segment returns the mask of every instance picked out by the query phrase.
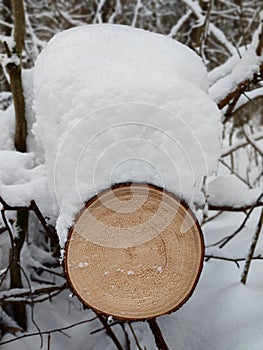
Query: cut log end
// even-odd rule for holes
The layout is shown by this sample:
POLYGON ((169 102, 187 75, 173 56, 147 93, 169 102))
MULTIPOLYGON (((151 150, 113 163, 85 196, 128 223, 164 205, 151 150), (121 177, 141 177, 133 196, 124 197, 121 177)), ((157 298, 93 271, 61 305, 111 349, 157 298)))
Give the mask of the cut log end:
POLYGON ((104 191, 89 201, 77 217, 75 224, 70 230, 65 252, 65 270, 67 278, 73 291, 84 304, 101 313, 123 320, 146 320, 171 312, 179 308, 191 295, 195 287, 201 272, 203 262, 204 248, 202 234, 199 224, 188 207, 172 194, 155 186, 144 184, 124 184, 104 191))

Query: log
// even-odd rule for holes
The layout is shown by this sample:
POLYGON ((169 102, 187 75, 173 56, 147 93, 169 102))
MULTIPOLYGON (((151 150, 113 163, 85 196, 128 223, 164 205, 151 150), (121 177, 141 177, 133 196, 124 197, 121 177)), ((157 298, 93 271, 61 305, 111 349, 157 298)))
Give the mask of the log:
POLYGON ((66 277, 73 291, 83 303, 97 312, 123 320, 147 320, 176 310, 191 296, 199 278, 202 269, 204 253, 204 245, 201 229, 195 217, 186 204, 169 192, 153 185, 141 184, 121 184, 104 191, 88 201, 75 220, 75 224, 71 227, 65 250, 64 264, 66 277))

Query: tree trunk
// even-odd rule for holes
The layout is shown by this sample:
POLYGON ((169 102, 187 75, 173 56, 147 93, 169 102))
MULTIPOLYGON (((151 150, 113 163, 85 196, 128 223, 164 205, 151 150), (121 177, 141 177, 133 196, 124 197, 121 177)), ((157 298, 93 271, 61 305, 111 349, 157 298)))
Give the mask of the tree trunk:
POLYGON ((17 151, 22 152, 26 152, 27 148, 26 144, 27 128, 27 124, 25 114, 25 104, 23 90, 21 75, 21 65, 17 65, 12 63, 9 63, 6 68, 8 73, 10 77, 10 82, 11 90, 13 95, 15 112, 15 117, 16 121, 15 126, 15 147, 17 151))
MULTIPOLYGON (((21 288, 23 287, 21 271, 20 264, 20 257, 21 251, 28 231, 28 227, 29 211, 17 211, 17 220, 16 224, 18 232, 17 236, 14 240, 14 249, 10 251, 10 289, 15 288, 21 288)), ((11 313, 13 318, 22 329, 27 330, 27 324, 26 309, 25 304, 21 302, 17 302, 12 304, 11 313)))
MULTIPOLYGON (((15 48, 10 48, 5 42, 6 52, 10 62, 5 66, 10 78, 10 85, 14 102, 16 126, 15 127, 15 139, 14 141, 16 150, 20 152, 26 152, 27 150, 26 140, 27 136, 27 125, 25 111, 25 101, 24 97, 21 72, 22 66, 22 53, 24 45, 25 33, 25 21, 23 0, 12 0, 12 7, 14 18, 14 32, 15 48)), ((28 229, 28 223, 29 215, 28 211, 17 211, 17 219, 16 223, 18 235, 14 240, 14 249, 10 253, 10 288, 23 288, 21 269, 20 266, 20 255, 28 229)), ((10 307, 13 318, 23 329, 27 329, 26 307, 24 303, 19 302, 17 303, 13 303, 10 307)))
POLYGON ((14 34, 15 46, 14 50, 12 50, 6 46, 7 54, 10 59, 10 63, 7 64, 6 68, 8 73, 10 77, 10 82, 11 90, 13 95, 15 111, 16 122, 15 135, 15 146, 16 150, 22 152, 26 152, 27 148, 26 145, 27 129, 27 125, 25 113, 25 103, 23 91, 21 72, 22 60, 21 62, 22 51, 24 46, 25 30, 25 20, 24 11, 23 0, 12 0, 12 6, 14 17, 14 34))

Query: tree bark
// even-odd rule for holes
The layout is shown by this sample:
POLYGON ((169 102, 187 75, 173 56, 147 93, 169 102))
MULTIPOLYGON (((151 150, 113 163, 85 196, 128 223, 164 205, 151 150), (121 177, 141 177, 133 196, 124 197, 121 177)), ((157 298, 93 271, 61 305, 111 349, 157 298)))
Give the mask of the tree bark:
POLYGON ((25 32, 25 20, 24 11, 23 0, 12 0, 12 6, 14 17, 14 33, 15 47, 12 51, 11 49, 6 47, 7 49, 7 54, 10 59, 10 63, 7 64, 6 68, 8 73, 10 77, 10 85, 13 96, 14 101, 15 115, 16 120, 15 135, 15 147, 17 151, 23 152, 27 151, 26 143, 27 131, 27 125, 25 113, 25 103, 23 91, 21 72, 22 60, 21 62, 22 51, 24 46, 25 32))
MULTIPOLYGON (((17 288, 22 288, 23 286, 20 265, 20 259, 21 251, 28 231, 28 227, 29 211, 17 211, 17 220, 16 224, 18 232, 17 236, 14 240, 14 249, 10 251, 10 289, 17 288)), ((11 305, 11 312, 12 316, 17 323, 22 329, 27 330, 27 323, 26 310, 25 303, 21 302, 18 302, 11 305)))
MULTIPOLYGON (((25 101, 24 97, 21 72, 22 66, 22 53, 24 45, 25 35, 25 20, 23 0, 12 0, 12 7, 14 19, 14 35, 15 47, 9 47, 5 42, 6 52, 10 62, 5 66, 10 78, 10 85, 14 101, 15 117, 15 139, 14 141, 16 150, 20 152, 26 152, 27 150, 26 140, 27 136, 27 125, 25 111, 25 101)), ((28 223, 29 215, 28 211, 18 211, 16 224, 18 233, 17 237, 15 237, 13 250, 10 251, 10 288, 22 288, 23 286, 20 264, 20 255, 28 230, 28 223)), ((26 330, 27 326, 26 308, 25 303, 19 302, 10 306, 10 311, 14 319, 22 328, 26 330)))
POLYGON ((15 117, 16 121, 15 126, 15 147, 17 151, 22 152, 26 152, 27 148, 26 144, 27 130, 27 125, 25 113, 25 104, 23 90, 21 74, 21 65, 18 66, 12 63, 9 63, 6 68, 8 73, 10 77, 10 82, 11 90, 13 95, 15 112, 15 117))
POLYGON ((14 37, 16 45, 16 49, 17 55, 18 53, 21 58, 21 54, 24 47, 25 33, 25 18, 23 0, 12 0, 12 6, 14 18, 14 26, 15 24, 14 31, 14 37))

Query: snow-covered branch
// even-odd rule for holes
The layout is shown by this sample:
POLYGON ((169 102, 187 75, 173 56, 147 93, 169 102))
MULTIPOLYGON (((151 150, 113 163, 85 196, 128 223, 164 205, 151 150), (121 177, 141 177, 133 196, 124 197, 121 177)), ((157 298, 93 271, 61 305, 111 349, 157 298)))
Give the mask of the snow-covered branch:
POLYGON ((251 141, 255 143, 255 141, 258 141, 263 139, 263 132, 261 131, 253 134, 253 138, 247 139, 242 139, 239 141, 230 146, 223 148, 222 151, 221 157, 223 158, 228 156, 232 153, 240 149, 241 148, 246 147, 251 141))
POLYGON ((215 74, 210 73, 210 78, 214 79, 217 75, 216 81, 209 89, 210 96, 214 99, 220 109, 224 108, 228 104, 235 98, 235 105, 230 107, 232 112, 240 96, 249 88, 252 83, 255 84, 261 81, 263 72, 263 57, 261 56, 262 46, 262 25, 261 23, 258 29, 253 36, 252 42, 248 49, 240 51, 240 58, 238 61, 236 52, 231 59, 220 68, 218 68, 215 74), (220 69, 222 78, 220 80, 220 69))
MULTIPOLYGON (((207 29, 208 33, 210 33, 226 48, 229 53, 233 55, 236 51, 235 47, 232 45, 226 37, 222 30, 220 29, 212 23, 210 22, 207 29)), ((200 26, 204 24, 206 20, 206 16, 203 13, 203 11, 197 0, 196 1, 192 0, 180 0, 186 4, 195 16, 197 19, 199 27, 200 26)))
POLYGON ((1 303, 6 302, 16 302, 20 301, 32 303, 32 297, 35 302, 35 300, 34 299, 44 294, 48 295, 53 293, 56 292, 65 290, 67 288, 67 284, 65 282, 63 285, 57 286, 45 286, 41 288, 32 288, 31 290, 27 288, 19 289, 13 289, 6 291, 1 291, 0 294, 0 301, 1 303))

